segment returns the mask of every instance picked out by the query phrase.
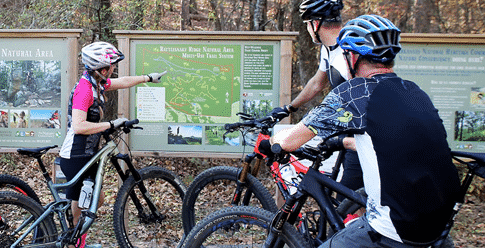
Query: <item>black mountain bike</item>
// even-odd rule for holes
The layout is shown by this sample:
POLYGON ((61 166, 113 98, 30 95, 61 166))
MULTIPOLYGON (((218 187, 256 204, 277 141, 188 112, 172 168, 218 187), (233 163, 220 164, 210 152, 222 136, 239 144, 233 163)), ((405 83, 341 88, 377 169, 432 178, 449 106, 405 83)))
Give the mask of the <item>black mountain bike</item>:
POLYGON ((65 247, 70 244, 75 245, 80 237, 87 232, 96 219, 97 207, 100 197, 105 171, 105 167, 109 164, 113 165, 123 183, 119 190, 114 206, 113 219, 114 230, 119 247, 151 247, 166 244, 176 244, 180 241, 178 235, 164 236, 158 235, 161 230, 170 230, 176 234, 182 227, 180 218, 181 214, 181 204, 186 188, 183 182, 173 173, 168 170, 158 166, 150 166, 137 170, 132 163, 130 154, 121 154, 118 149, 116 141, 121 140, 120 135, 138 127, 134 126, 139 120, 128 121, 118 129, 109 129, 101 134, 106 142, 100 150, 81 170, 73 179, 65 183, 54 184, 42 160, 42 155, 55 146, 17 149, 19 153, 36 159, 53 197, 55 200, 43 207, 32 199, 21 194, 10 192, 0 192, 0 205, 1 213, 6 225, 0 232, 0 247, 65 247), (95 180, 90 207, 82 211, 79 222, 74 226, 70 200, 62 199, 59 194, 60 190, 66 189, 78 181, 83 173, 99 163, 95 180), (124 162, 127 168, 126 172, 120 165, 120 160, 124 162))
MULTIPOLYGON (((323 150, 306 150, 304 155, 298 154, 314 161, 312 166, 304 176, 298 187, 298 192, 286 199, 286 203, 276 214, 259 208, 242 206, 223 209, 215 212, 196 225, 187 236, 182 247, 208 247, 212 245, 223 247, 237 244, 238 246, 277 247, 318 247, 330 236, 326 234, 335 233, 345 228, 344 217, 364 207, 366 203, 366 196, 356 191, 351 190, 325 175, 320 173, 315 169, 321 160, 326 159, 332 151, 324 151, 329 147, 319 146, 323 150), (319 222, 317 235, 311 235, 299 219, 301 207, 310 196, 317 200, 322 215, 319 222), (340 205, 333 204, 333 196, 328 192, 336 192, 347 197, 340 205), (325 232, 326 226, 330 227, 331 231, 325 232), (323 225, 324 221, 328 225, 323 225)), ((453 220, 463 204, 466 193, 475 175, 485 178, 485 153, 452 152, 453 160, 457 163, 467 166, 468 170, 462 182, 460 199, 455 205, 453 215, 439 238, 428 245, 430 247, 454 247, 453 242, 448 235, 453 225, 453 220)), ((285 155, 277 159, 282 162, 287 159, 285 155)))

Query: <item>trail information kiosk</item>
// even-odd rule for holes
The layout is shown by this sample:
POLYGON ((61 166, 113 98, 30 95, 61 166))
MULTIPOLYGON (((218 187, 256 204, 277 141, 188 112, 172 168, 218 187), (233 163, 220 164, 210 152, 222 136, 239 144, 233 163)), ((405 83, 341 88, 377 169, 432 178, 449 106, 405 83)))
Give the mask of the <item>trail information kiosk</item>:
MULTIPOLYGON (((116 31, 122 52, 129 54, 129 65, 126 69, 120 65, 120 74, 140 75, 164 71, 168 71, 159 84, 149 83, 137 86, 124 96, 130 101, 129 108, 120 112, 129 114, 130 118, 138 118, 144 129, 134 131, 130 136, 130 145, 133 150, 165 152, 178 154, 188 153, 192 156, 197 153, 205 154, 210 153, 239 153, 243 151, 243 139, 239 132, 225 135, 224 124, 241 121, 236 114, 241 112, 262 118, 275 107, 290 101, 292 56, 292 42, 298 33, 268 32, 161 32, 139 33, 132 31, 116 31)), ((250 140, 251 134, 244 137, 250 140)))

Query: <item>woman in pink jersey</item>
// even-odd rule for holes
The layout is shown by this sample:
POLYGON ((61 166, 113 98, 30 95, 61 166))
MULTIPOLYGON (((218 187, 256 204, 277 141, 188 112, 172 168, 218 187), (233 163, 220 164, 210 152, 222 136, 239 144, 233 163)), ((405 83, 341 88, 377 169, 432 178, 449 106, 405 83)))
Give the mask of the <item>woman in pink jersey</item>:
MULTIPOLYGON (((107 129, 121 126, 128 119, 124 118, 119 118, 115 120, 102 122, 104 110, 105 100, 104 92, 107 91, 128 88, 145 82, 159 83, 160 78, 167 72, 138 76, 129 76, 118 78, 110 78, 118 62, 124 59, 124 55, 114 46, 106 42, 96 42, 82 48, 82 61, 86 69, 78 83, 74 86, 69 99, 68 113, 67 134, 61 149, 60 154, 61 160, 60 165, 63 172, 66 176, 67 180, 71 180, 91 158, 95 155, 98 150, 101 133, 107 129)), ((72 209, 74 217, 74 225, 79 219, 82 210, 78 207, 78 201, 82 185, 85 178, 81 178, 76 185, 68 189, 67 194, 67 198, 72 200, 72 209)), ((87 176, 94 180, 97 170, 97 166, 95 166, 88 171, 87 176)), ((86 233, 82 238, 78 247, 101 247, 98 245, 85 245, 86 233)), ((102 192, 98 207, 102 205, 104 200, 104 195, 102 192)))

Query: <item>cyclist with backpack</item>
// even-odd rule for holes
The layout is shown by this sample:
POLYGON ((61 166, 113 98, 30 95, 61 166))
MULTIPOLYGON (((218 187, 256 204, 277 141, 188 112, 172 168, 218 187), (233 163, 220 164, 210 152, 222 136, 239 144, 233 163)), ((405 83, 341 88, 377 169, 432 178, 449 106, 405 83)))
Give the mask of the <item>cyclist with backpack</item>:
MULTIPOLYGON (((152 73, 148 75, 136 76, 127 76, 119 78, 110 78, 118 62, 124 59, 124 55, 115 47, 111 44, 106 42, 95 42, 82 48, 81 55, 83 63, 86 69, 78 83, 73 88, 69 99, 68 112, 67 134, 59 154, 61 158, 60 163, 61 170, 65 174, 67 181, 70 181, 97 152, 102 132, 110 128, 118 127, 124 124, 127 118, 119 118, 113 121, 106 122, 102 122, 106 98, 103 92, 107 91, 128 88, 138 84, 148 82, 159 83, 160 78, 166 73, 152 73)), ((81 209, 78 205, 78 201, 83 183, 85 178, 81 178, 75 186, 68 189, 66 197, 72 201, 72 210, 74 218, 73 223, 76 224, 81 214, 81 209)), ((77 247, 101 247, 98 245, 85 245, 86 234, 84 234, 77 247)), ((93 180, 98 168, 95 166, 89 169, 89 175, 93 180)), ((98 206, 102 205, 104 198, 102 194, 98 206)))
MULTIPOLYGON (((344 56, 343 51, 340 47, 334 47, 336 39, 342 27, 341 11, 343 8, 342 0, 304 0, 300 6, 300 15, 307 26, 307 30, 315 44, 321 45, 321 51, 319 68, 316 73, 308 82, 296 98, 292 100, 290 104, 282 107, 277 107, 271 111, 270 115, 280 120, 288 116, 292 112, 296 111, 302 106, 312 99, 330 85, 333 89, 350 78, 350 72, 344 56)), ((362 172, 356 151, 351 150, 347 150, 343 164, 343 174, 340 182, 351 189, 356 190, 363 187, 362 172)), ((340 201, 343 198, 339 197, 340 201)))
POLYGON ((376 15, 363 15, 347 23, 342 29, 337 39, 337 43, 343 50, 351 72, 351 79, 333 89, 325 98, 321 105, 317 106, 300 122, 292 128, 280 131, 271 138, 271 142, 262 142, 260 150, 267 151, 270 144, 278 143, 286 151, 293 151, 317 135, 325 139, 343 133, 353 133, 354 137, 341 140, 340 146, 356 149, 362 167, 365 189, 368 196, 366 214, 350 224, 324 243, 320 248, 333 247, 425 247, 439 237, 451 215, 459 189, 459 181, 457 171, 452 162, 450 151, 446 138, 446 132, 437 110, 432 103, 428 95, 413 82, 398 77, 392 69, 395 57, 401 49, 400 40, 400 31, 391 21, 376 15))

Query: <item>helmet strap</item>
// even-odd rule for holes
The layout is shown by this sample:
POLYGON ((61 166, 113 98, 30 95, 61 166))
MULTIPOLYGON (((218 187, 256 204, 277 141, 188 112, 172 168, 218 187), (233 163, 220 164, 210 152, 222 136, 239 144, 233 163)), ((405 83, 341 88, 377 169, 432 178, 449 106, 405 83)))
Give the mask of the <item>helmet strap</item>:
POLYGON ((100 75, 101 80, 102 79, 100 83, 103 84, 105 84, 107 82, 107 78, 101 74, 98 70, 95 70, 95 72, 99 77, 100 75))
POLYGON ((349 69, 350 72, 352 76, 352 78, 355 78, 356 76, 356 72, 358 67, 359 61, 360 63, 361 56, 358 57, 356 62, 355 62, 353 66, 351 60, 350 56, 350 52, 348 50, 344 50, 344 52, 343 53, 346 59, 349 69))
POLYGON ((313 23, 314 20, 310 20, 310 25, 311 23, 313 34, 314 32, 315 37, 317 40, 317 42, 314 41, 314 43, 318 45, 323 44, 323 43, 318 32, 322 24, 322 22, 323 21, 319 20, 318 19, 319 23, 316 29, 315 28, 314 24, 313 23))
MULTIPOLYGON (((323 18, 319 20, 318 21, 318 25, 315 31, 314 31, 316 38, 318 42, 318 44, 323 44, 323 43, 321 39, 319 34, 319 30, 321 27, 323 22, 323 18)), ((313 26, 313 20, 312 22, 312 28, 313 26)))

